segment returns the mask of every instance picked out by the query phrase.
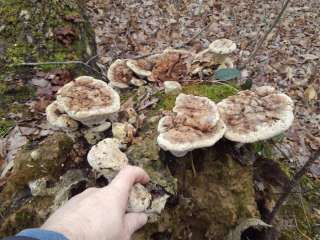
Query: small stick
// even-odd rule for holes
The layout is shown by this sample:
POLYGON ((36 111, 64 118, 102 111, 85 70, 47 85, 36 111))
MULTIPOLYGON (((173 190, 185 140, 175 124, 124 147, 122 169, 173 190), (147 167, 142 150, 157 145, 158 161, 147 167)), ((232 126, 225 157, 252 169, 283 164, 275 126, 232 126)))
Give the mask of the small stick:
MULTIPOLYGON (((93 71, 97 74, 105 79, 106 79, 106 76, 90 66, 89 64, 81 61, 64 61, 58 62, 52 61, 54 62, 36 62, 28 63, 28 62, 16 64, 10 65, 13 66, 32 66, 30 67, 45 65, 62 65, 75 64, 79 64, 84 66, 93 71)), ((88 63, 89 62, 93 60, 94 59, 89 59, 88 63)))
POLYGON ((197 38, 211 26, 213 22, 213 20, 211 20, 208 24, 203 27, 200 31, 188 40, 185 42, 175 47, 178 48, 182 48, 184 47, 197 38))
POLYGON ((197 174, 194 163, 193 154, 191 150, 189 157, 190 155, 191 165, 194 177, 198 176, 197 175, 197 174))
POLYGON ((245 68, 247 64, 249 64, 256 55, 258 51, 261 47, 269 35, 276 26, 280 21, 282 16, 284 13, 290 2, 290 0, 285 0, 285 1, 277 17, 269 28, 262 37, 257 43, 253 51, 246 61, 238 68, 243 69, 245 68))
POLYGON ((269 224, 271 224, 279 210, 286 200, 287 200, 293 189, 297 184, 303 175, 307 172, 309 168, 320 156, 320 150, 317 150, 317 151, 313 153, 309 159, 304 165, 294 176, 284 189, 284 193, 279 198, 271 212, 267 218, 265 222, 269 224))

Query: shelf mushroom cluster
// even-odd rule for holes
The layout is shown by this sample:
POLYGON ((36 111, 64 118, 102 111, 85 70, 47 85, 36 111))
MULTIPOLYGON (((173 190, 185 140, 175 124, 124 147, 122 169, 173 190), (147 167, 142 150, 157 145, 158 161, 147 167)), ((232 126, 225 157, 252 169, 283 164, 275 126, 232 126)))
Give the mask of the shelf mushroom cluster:
POLYGON ((193 60, 191 73, 194 75, 201 73, 208 75, 212 74, 212 69, 215 65, 217 68, 233 68, 233 62, 230 55, 236 51, 237 47, 235 43, 231 40, 227 39, 219 39, 214 41, 210 44, 208 48, 196 54, 193 60))
POLYGON ((189 51, 185 50, 180 50, 168 48, 163 53, 154 55, 141 59, 133 60, 135 59, 119 59, 112 63, 108 71, 107 75, 110 82, 112 86, 119 88, 127 88, 131 85, 135 86, 139 86, 144 85, 147 81, 152 82, 179 81, 185 78, 189 74, 190 70, 191 64, 194 54, 189 51))
POLYGON ((174 155, 178 157, 183 157, 186 153, 195 149, 213 146, 218 140, 224 137, 232 141, 243 143, 250 143, 271 138, 287 130, 291 125, 294 119, 293 110, 294 104, 290 97, 285 94, 277 92, 273 87, 266 86, 256 88, 254 91, 249 90, 241 91, 237 94, 229 97, 216 104, 207 98, 190 95, 181 94, 176 98, 176 102, 172 113, 160 119, 158 126, 159 135, 157 139, 159 146, 164 150, 169 151, 174 155))
POLYGON ((213 66, 217 66, 220 68, 233 67, 233 62, 229 56, 236 50, 236 44, 232 41, 228 39, 219 39, 212 42, 207 49, 197 53, 182 49, 176 49, 168 48, 161 53, 152 55, 141 59, 119 59, 112 63, 107 74, 109 80, 112 86, 119 88, 127 88, 131 86, 141 86, 148 82, 159 82, 172 81, 179 82, 186 79, 190 74, 197 74, 205 70, 208 72, 213 66))

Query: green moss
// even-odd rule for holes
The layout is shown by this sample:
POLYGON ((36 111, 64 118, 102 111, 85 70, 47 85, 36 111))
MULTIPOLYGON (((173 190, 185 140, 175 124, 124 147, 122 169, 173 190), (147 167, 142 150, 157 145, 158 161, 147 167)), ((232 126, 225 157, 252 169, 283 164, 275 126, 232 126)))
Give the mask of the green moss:
POLYGON ((36 197, 27 202, 28 203, 20 208, 12 214, 5 219, 3 223, 0 227, 0 238, 14 235, 18 232, 22 230, 27 228, 38 227, 44 222, 46 215, 38 213, 42 212, 43 213, 47 213, 52 203, 52 197, 36 197))
MULTIPOLYGON (((78 60, 86 59, 95 52, 95 47, 90 47, 91 53, 87 52, 88 46, 94 45, 94 35, 91 27, 84 17, 83 10, 80 6, 80 2, 74 0, 68 1, 59 0, 37 1, 13 0, 8 0, 4 1, 0 1, 0 11, 3 26, 5 26, 0 36, 0 42, 5 42, 5 54, 0 57, 1 60, 0 67, 11 66, 23 62, 42 62, 55 61, 78 60), (74 39, 69 46, 63 45, 56 37, 54 33, 57 28, 62 28, 67 26, 71 27, 74 32, 74 39), (79 22, 73 22, 66 19, 66 16, 79 16, 79 22)), ((66 67, 59 65, 39 66, 45 70, 57 68, 66 67)))
POLYGON ((10 129, 10 128, 14 126, 14 121, 4 119, 0 119, 0 138, 5 137, 3 136, 7 136, 6 135, 10 129))
POLYGON ((73 144, 72 140, 64 134, 60 133, 51 136, 42 142, 36 150, 31 150, 27 145, 16 155, 15 160, 15 164, 13 172, 10 176, 6 185, 3 191, 0 195, 0 200, 2 196, 6 196, 5 198, 22 189, 31 181, 45 176, 49 178, 56 178, 60 176, 61 171, 62 167, 62 163, 66 160, 67 154, 71 149, 73 144), (38 155, 38 159, 33 159, 31 156, 31 151, 37 151, 38 155))
MULTIPOLYGON (((216 102, 218 102, 227 97, 231 95, 234 95, 237 91, 235 87, 230 85, 210 84, 189 84, 191 85, 187 85, 183 86, 183 88, 182 92, 186 94, 190 94, 198 96, 204 96, 216 102)), ((157 109, 163 109, 168 110, 172 109, 175 103, 176 96, 174 95, 165 95, 164 93, 160 93, 159 92, 158 97, 160 97, 160 100, 157 106, 157 109)))
POLYGON ((263 157, 268 159, 272 159, 272 146, 266 141, 258 141, 260 142, 253 143, 250 145, 252 150, 257 154, 263 157))
POLYGON ((35 97, 35 90, 33 87, 25 85, 21 86, 16 86, 14 85, 10 86, 6 85, 6 86, 2 88, 2 93, 0 93, 0 103, 2 107, 2 108, 6 106, 5 105, 11 104, 14 102, 18 102, 22 103, 35 97))

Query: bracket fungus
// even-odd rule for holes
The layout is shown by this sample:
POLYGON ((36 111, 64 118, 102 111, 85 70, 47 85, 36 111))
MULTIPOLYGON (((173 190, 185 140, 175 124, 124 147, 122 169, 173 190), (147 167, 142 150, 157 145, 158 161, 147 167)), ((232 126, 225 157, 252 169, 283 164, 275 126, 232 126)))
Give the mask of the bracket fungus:
POLYGON ((127 66, 127 60, 119 59, 118 59, 110 65, 109 70, 108 68, 107 76, 109 80, 111 85, 118 88, 128 88, 134 76, 134 72, 127 66))
POLYGON ((98 144, 93 146, 89 152, 87 156, 88 163, 92 168, 98 172, 103 174, 108 180, 111 180, 117 173, 119 171, 128 164, 128 160, 126 154, 121 151, 120 148, 121 144, 119 140, 112 138, 106 138, 98 143, 98 144))
POLYGON ((61 109, 71 118, 80 122, 85 125, 90 127, 99 125, 105 122, 111 114, 119 111, 120 107, 120 98, 118 93, 113 89, 104 81, 98 80, 88 76, 82 76, 69 83, 65 85, 58 91, 56 103, 57 103, 59 109, 61 109))
POLYGON ((187 152, 200 148, 209 147, 215 144, 218 140, 222 138, 225 132, 226 128, 225 124, 220 120, 220 116, 217 107, 214 102, 205 97, 194 96, 192 95, 180 94, 176 99, 176 103, 173 110, 174 114, 163 117, 159 122, 158 129, 159 134, 157 141, 160 147, 165 150, 170 151, 174 156, 181 157, 187 154, 187 152))
POLYGON ((259 87, 254 91, 247 90, 239 92, 238 94, 228 97, 217 104, 219 109, 220 114, 227 127, 225 135, 226 138, 232 141, 244 143, 250 143, 271 138, 287 130, 291 125, 294 119, 293 109, 294 105, 290 97, 285 94, 276 92, 276 91, 273 87, 263 86, 264 87, 259 87))
POLYGON ((180 83, 173 81, 166 81, 164 82, 165 94, 167 94, 176 95, 180 93, 182 91, 182 87, 180 83))
POLYGON ((69 117, 68 115, 59 109, 59 107, 56 101, 55 101, 48 105, 46 109, 46 114, 48 122, 54 127, 57 128, 67 131, 72 131, 77 130, 79 126, 78 122, 69 117))
POLYGON ((129 59, 127 62, 127 66, 137 75, 142 78, 149 77, 151 76, 152 70, 155 64, 155 61, 162 55, 160 54, 156 54, 149 57, 141 59, 133 60, 135 59, 129 59))
MULTIPOLYGON (((110 181, 114 178, 117 173, 123 168, 128 165, 128 159, 125 153, 120 150, 120 141, 116 139, 112 138, 106 138, 98 143, 98 144, 92 147, 87 156, 88 163, 93 169, 100 173, 110 181)), ((135 184, 132 189, 129 198, 127 210, 129 212, 144 212, 148 209, 151 204, 152 196, 144 186, 140 184, 135 184)))
POLYGON ((215 60, 217 64, 223 64, 226 62, 230 62, 227 57, 237 49, 237 47, 235 43, 231 40, 227 39, 219 39, 214 41, 209 45, 209 49, 215 56, 215 60))
POLYGON ((129 196, 127 211, 130 212, 144 212, 148 209, 150 205, 152 200, 152 196, 143 185, 139 184, 135 184, 132 189, 129 196))
POLYGON ((189 73, 191 67, 191 63, 193 58, 193 54, 186 50, 166 49, 156 61, 154 67, 153 67, 151 76, 149 77, 149 81, 159 82, 170 81, 180 81, 184 79, 189 73))

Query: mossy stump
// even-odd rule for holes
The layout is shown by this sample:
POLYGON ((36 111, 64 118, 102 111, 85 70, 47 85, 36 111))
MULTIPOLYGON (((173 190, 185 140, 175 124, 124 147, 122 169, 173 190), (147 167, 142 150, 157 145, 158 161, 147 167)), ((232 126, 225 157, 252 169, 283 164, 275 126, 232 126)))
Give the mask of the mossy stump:
POLYGON ((26 145, 17 155, 15 158, 14 167, 12 172, 6 180, 4 187, 0 193, 0 213, 2 217, 0 220, 0 237, 8 236, 26 227, 30 227, 35 226, 47 216, 39 216, 40 211, 46 212, 52 204, 51 199, 46 197, 39 197, 33 198, 28 187, 29 182, 45 176, 50 181, 55 182, 59 180, 59 178, 65 171, 64 166, 66 165, 68 158, 68 154, 71 150, 74 142, 66 135, 62 133, 56 133, 43 141, 36 147, 26 145))

